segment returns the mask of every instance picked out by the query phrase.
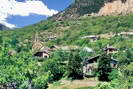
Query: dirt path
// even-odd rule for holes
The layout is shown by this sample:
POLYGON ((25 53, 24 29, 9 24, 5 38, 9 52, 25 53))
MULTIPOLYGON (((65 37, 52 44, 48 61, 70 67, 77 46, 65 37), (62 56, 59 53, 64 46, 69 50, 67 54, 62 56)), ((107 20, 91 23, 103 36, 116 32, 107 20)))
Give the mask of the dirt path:
POLYGON ((62 88, 66 88, 65 87, 72 89, 83 87, 88 87, 91 86, 89 87, 95 86, 99 83, 93 80, 78 80, 70 81, 64 80, 61 82, 66 84, 60 87, 62 88))
MULTIPOLYGON (((62 85, 58 86, 58 88, 57 87, 53 89, 65 89, 65 88, 72 89, 84 87, 92 87, 96 86, 99 82, 95 80, 76 80, 72 81, 68 80, 60 80, 60 84, 62 85)), ((48 88, 51 89, 53 88, 48 88)))

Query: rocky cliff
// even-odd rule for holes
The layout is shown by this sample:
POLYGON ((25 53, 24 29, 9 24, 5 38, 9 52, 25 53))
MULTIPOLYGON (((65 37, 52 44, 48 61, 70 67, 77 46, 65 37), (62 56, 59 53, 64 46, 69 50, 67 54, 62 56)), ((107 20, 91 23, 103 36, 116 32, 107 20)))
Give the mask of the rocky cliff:
POLYGON ((88 14, 89 12, 89 14, 93 12, 95 13, 99 11, 100 9, 104 4, 104 1, 106 0, 75 0, 68 8, 61 12, 60 12, 56 15, 52 17, 51 18, 55 20, 59 20, 68 19, 76 18, 85 14, 88 14))
POLYGON ((86 14, 91 15, 99 16, 114 15, 125 14, 123 15, 130 13, 132 13, 133 11, 133 0, 75 0, 75 2, 73 3, 65 10, 52 17, 51 18, 55 20, 59 20, 70 19, 76 18, 78 17, 86 14))
POLYGON ((124 15, 129 13, 133 13, 133 0, 109 0, 109 1, 104 4, 104 5, 100 10, 97 15, 100 16, 114 15, 124 15))

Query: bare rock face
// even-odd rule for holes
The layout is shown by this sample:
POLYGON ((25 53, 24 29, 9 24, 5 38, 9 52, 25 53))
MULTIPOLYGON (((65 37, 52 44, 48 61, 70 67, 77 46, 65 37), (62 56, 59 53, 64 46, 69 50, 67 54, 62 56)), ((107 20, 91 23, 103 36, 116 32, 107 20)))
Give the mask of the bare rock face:
POLYGON ((104 5, 99 11, 97 15, 100 16, 114 15, 124 15, 129 13, 133 13, 133 0, 110 0, 108 1, 104 4, 104 5))
POLYGON ((99 9, 104 5, 104 1, 106 0, 75 0, 69 7, 64 10, 65 11, 60 12, 52 17, 51 18, 51 19, 56 20, 72 19, 76 18, 80 16, 82 16, 86 14, 91 14, 93 11, 95 13, 99 11, 99 9))
POLYGON ((54 20, 59 20, 72 19, 82 16, 87 15, 96 16, 100 16, 115 15, 124 15, 129 13, 133 13, 133 0, 74 0, 76 1, 72 3, 68 8, 52 17, 50 17, 54 20))

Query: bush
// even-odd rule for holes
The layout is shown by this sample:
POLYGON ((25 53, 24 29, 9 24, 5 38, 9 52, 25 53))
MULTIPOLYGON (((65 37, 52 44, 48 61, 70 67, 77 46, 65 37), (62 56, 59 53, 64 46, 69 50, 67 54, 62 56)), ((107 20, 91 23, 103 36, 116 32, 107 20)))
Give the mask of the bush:
POLYGON ((38 78, 33 79, 34 88, 37 89, 47 89, 48 87, 48 83, 50 80, 50 76, 52 75, 48 72, 49 73, 46 73, 42 75, 37 77, 38 78))
POLYGON ((59 59, 57 58, 58 59, 54 58, 52 59, 46 60, 42 65, 41 70, 46 72, 49 71, 51 71, 49 72, 53 75, 50 77, 52 77, 50 81, 53 81, 58 80, 62 78, 64 73, 65 73, 65 69, 64 68, 60 63, 59 59))
POLYGON ((119 74, 117 69, 113 69, 111 73, 109 73, 109 80, 119 79, 118 78, 118 76, 119 74))

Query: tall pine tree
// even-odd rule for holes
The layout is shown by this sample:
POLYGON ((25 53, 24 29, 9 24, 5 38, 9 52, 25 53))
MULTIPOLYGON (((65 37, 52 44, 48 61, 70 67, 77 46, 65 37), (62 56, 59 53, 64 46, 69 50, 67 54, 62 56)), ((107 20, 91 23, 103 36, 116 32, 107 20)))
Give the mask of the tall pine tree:
POLYGON ((109 81, 109 77, 108 79, 109 75, 110 71, 111 73, 111 64, 110 66, 111 60, 111 56, 105 53, 105 54, 102 55, 99 60, 98 69, 98 76, 100 81, 109 81))

